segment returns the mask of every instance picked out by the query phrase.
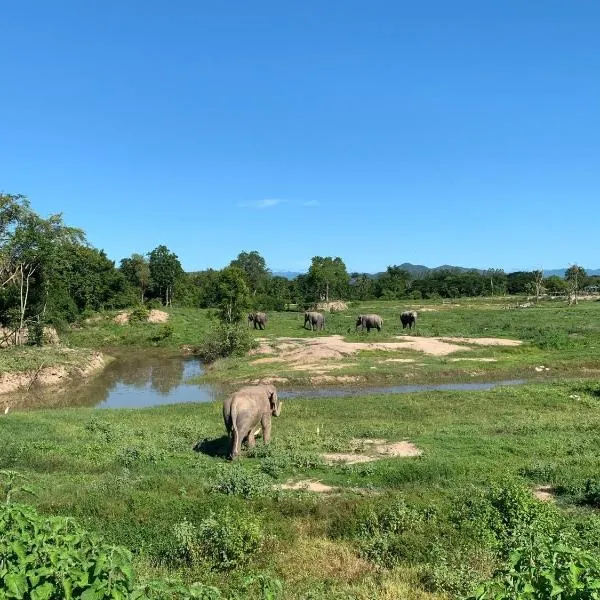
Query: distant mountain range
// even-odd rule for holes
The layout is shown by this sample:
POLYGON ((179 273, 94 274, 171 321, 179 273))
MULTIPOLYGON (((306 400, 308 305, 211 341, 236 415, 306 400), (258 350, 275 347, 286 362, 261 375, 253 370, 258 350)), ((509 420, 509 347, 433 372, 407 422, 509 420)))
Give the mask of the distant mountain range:
MULTIPOLYGON (((450 265, 443 265, 432 268, 421 265, 417 265, 410 263, 404 263, 398 266, 414 276, 419 277, 426 276, 428 273, 443 270, 449 270, 459 272, 471 271, 484 272, 484 270, 450 265)), ((273 273, 274 276, 284 277, 288 279, 293 279, 303 273, 292 271, 278 271, 273 273)), ((566 270, 566 268, 560 269, 544 269, 544 275, 547 277, 555 275, 563 278, 566 270)), ((600 269, 586 269, 587 274, 591 276, 600 276, 600 269)), ((382 272, 369 274, 374 277, 380 276, 382 272)))

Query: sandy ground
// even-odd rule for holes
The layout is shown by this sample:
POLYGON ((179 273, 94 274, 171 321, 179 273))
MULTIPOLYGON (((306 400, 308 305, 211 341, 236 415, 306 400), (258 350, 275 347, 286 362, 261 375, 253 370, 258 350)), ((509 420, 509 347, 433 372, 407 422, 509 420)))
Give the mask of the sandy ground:
POLYGON ((301 480, 294 482, 288 481, 280 486, 280 489, 287 490, 298 490, 309 491, 317 493, 329 493, 337 490, 334 487, 324 484, 317 480, 301 480))
POLYGON ((402 457, 417 457, 422 455, 422 451, 411 442, 407 441, 394 442, 390 442, 380 439, 355 439, 351 441, 354 452, 350 453, 330 453, 321 455, 325 463, 334 464, 341 462, 347 464, 355 464, 371 462, 387 458, 402 457))
MULTIPOLYGON (((150 323, 166 323, 169 319, 169 315, 167 312, 156 309, 150 309, 147 320, 150 323)), ((123 325, 129 322, 130 315, 128 311, 123 311, 114 316, 114 321, 116 324, 123 325)))
MULTIPOLYGON (((269 340, 263 338, 259 340, 259 347, 252 351, 252 355, 275 355, 255 359, 252 364, 286 363, 296 370, 307 370, 324 361, 339 360, 356 354, 361 351, 375 350, 384 351, 417 351, 432 356, 446 356, 455 352, 469 350, 469 345, 482 346, 517 346, 522 343, 517 340, 493 338, 431 337, 399 336, 397 342, 346 342, 341 335, 333 335, 324 337, 312 338, 293 338, 285 337, 269 340)), ((319 366, 321 370, 333 370, 335 366, 328 365, 327 367, 319 366)))

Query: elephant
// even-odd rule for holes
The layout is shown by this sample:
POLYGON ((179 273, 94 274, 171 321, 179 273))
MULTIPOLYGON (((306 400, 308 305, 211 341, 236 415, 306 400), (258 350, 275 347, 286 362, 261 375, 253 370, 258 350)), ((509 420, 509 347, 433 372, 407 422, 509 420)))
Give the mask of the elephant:
POLYGON ((264 330, 265 329, 268 318, 266 314, 262 312, 254 312, 248 314, 248 324, 253 323, 255 329, 260 328, 258 329, 264 330))
POLYGON ((367 329, 367 333, 369 333, 371 328, 375 328, 379 331, 381 330, 383 323, 383 319, 379 315, 375 314, 368 314, 366 315, 358 315, 356 323, 356 328, 361 327, 361 330, 367 329))
POLYGON ((405 311, 401 313, 400 318, 404 330, 408 326, 409 330, 416 326, 417 316, 417 311, 405 311))
POLYGON ((249 447, 255 447, 255 437, 262 428, 264 443, 269 444, 271 437, 271 416, 280 417, 282 404, 278 399, 276 388, 272 385, 253 385, 242 388, 225 399, 223 406, 223 418, 229 437, 229 459, 234 460, 239 457, 242 441, 247 441, 249 447))
POLYGON ((306 328, 306 324, 309 323, 311 330, 323 330, 324 328, 325 320, 323 314, 318 312, 306 311, 304 317, 304 328, 306 328))

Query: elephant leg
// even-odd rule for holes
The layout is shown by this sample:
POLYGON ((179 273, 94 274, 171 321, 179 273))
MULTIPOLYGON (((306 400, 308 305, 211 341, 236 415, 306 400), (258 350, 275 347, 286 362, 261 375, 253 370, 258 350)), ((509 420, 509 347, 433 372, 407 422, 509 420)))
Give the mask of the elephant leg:
POLYGON ((248 435, 247 438, 247 443, 249 448, 254 448, 256 445, 255 437, 254 432, 255 431, 251 430, 248 435))
POLYGON ((262 426, 264 443, 267 444, 270 442, 271 436, 271 416, 272 415, 268 414, 263 416, 261 422, 262 426))

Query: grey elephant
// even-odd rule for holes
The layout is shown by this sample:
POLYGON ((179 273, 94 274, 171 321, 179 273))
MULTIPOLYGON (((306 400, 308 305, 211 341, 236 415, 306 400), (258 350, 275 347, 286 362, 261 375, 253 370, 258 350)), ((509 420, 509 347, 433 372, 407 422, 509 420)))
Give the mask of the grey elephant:
POLYGON ((407 326, 410 330, 416 325, 417 317, 417 311, 405 311, 400 314, 400 319, 404 330, 407 326))
POLYGON ((358 315, 356 323, 356 328, 361 327, 361 330, 367 329, 367 333, 369 333, 371 328, 375 328, 379 331, 381 330, 383 323, 383 319, 379 315, 375 314, 367 314, 365 315, 358 315))
POLYGON ((307 322, 310 326, 311 330, 323 330, 324 328, 325 320, 323 314, 318 312, 306 311, 304 317, 304 327, 306 328, 307 322))
POLYGON ((229 437, 229 451, 228 456, 231 461, 239 456, 242 442, 246 440, 249 447, 255 447, 255 437, 262 427, 263 437, 265 444, 269 444, 271 437, 271 416, 279 417, 281 413, 282 403, 278 400, 276 388, 272 385, 255 385, 244 387, 225 399, 223 406, 223 418, 229 437))
POLYGON ((253 323, 255 329, 264 330, 266 326, 268 318, 266 314, 262 312, 253 312, 248 314, 248 324, 253 323))

